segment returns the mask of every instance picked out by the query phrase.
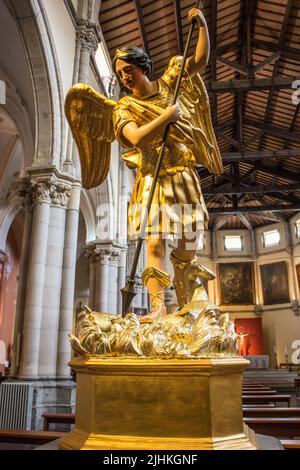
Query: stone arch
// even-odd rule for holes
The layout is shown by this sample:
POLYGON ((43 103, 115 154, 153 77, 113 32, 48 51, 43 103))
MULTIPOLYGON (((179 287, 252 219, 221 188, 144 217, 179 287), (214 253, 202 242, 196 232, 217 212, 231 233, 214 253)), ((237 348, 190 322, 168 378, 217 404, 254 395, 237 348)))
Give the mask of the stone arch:
POLYGON ((80 206, 80 210, 84 219, 86 227, 86 243, 89 243, 95 241, 96 235, 96 221, 94 207, 93 200, 91 196, 91 191, 83 190, 81 194, 80 206))
POLYGON ((37 167, 48 165, 53 165, 59 168, 62 161, 64 146, 65 123, 63 109, 63 97, 60 74, 56 55, 51 37, 51 33, 44 8, 42 0, 24 0, 21 2, 17 0, 13 0, 9 4, 6 2, 7 7, 17 23, 21 34, 27 57, 31 75, 34 96, 35 110, 35 151, 33 159, 33 166, 37 167))
POLYGON ((21 250, 24 227, 24 212, 19 211, 11 222, 6 235, 6 240, 0 253, 3 253, 0 260, 0 268, 1 272, 0 279, 0 341, 2 341, 5 347, 6 361, 11 362, 11 357, 15 323, 18 286, 20 277, 21 250))
POLYGON ((18 195, 17 191, 14 191, 9 197, 6 207, 1 210, 0 211, 0 250, 5 251, 6 242, 8 233, 14 220, 18 214, 22 209, 22 203, 20 198, 18 195))
POLYGON ((99 187, 95 188, 95 199, 96 203, 95 208, 96 212, 96 239, 104 241, 110 241, 115 239, 116 229, 116 223, 114 211, 114 206, 116 203, 113 196, 112 182, 111 180, 112 176, 110 171, 106 180, 99 187))
POLYGON ((81 210, 79 215, 78 234, 77 254, 76 267, 75 288, 74 303, 75 312, 79 302, 82 302, 83 305, 89 303, 89 260, 87 256, 86 249, 87 230, 88 228, 85 218, 81 210))

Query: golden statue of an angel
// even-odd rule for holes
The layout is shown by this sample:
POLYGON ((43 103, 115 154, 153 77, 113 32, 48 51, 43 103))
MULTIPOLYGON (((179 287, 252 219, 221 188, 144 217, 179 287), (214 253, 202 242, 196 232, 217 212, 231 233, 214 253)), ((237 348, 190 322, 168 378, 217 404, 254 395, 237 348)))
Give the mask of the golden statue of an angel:
MULTIPOLYGON (((147 267, 142 277, 150 296, 152 308, 145 321, 150 321, 165 316, 164 289, 170 285, 170 277, 164 266, 166 238, 171 237, 177 241, 177 246, 171 254, 171 260, 174 267, 174 278, 173 283, 177 296, 179 308, 183 308, 189 301, 184 275, 194 259, 198 240, 204 230, 208 217, 200 186, 200 181, 196 168, 200 164, 213 173, 222 173, 222 162, 212 125, 208 95, 199 73, 207 64, 210 49, 207 25, 202 12, 195 7, 189 11, 189 22, 195 21, 200 29, 194 54, 186 62, 178 100, 175 106, 171 104, 182 61, 182 56, 172 57, 166 70, 160 79, 152 81, 152 62, 144 51, 136 47, 128 47, 116 50, 113 62, 114 69, 121 85, 129 91, 128 95, 117 101, 105 97, 84 84, 75 85, 69 92, 66 102, 66 114, 78 147, 81 161, 83 186, 89 189, 104 182, 109 170, 111 142, 116 138, 127 151, 122 157, 129 168, 136 169, 136 177, 129 208, 128 239, 137 239, 141 230, 141 221, 144 214, 165 129, 171 123, 165 154, 157 182, 146 229, 147 257, 147 267)), ((214 274, 201 266, 203 279, 213 279, 214 274)))

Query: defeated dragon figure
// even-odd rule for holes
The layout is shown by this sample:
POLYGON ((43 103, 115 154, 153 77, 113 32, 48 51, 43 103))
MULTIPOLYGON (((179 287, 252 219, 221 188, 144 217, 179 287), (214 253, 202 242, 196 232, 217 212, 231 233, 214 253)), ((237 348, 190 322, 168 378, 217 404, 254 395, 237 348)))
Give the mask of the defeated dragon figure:
POLYGON ((92 312, 86 305, 79 314, 74 335, 69 335, 72 348, 78 356, 122 356, 145 357, 177 358, 227 356, 233 356, 238 355, 238 336, 234 328, 234 324, 227 314, 222 314, 217 306, 209 303, 207 294, 202 283, 203 278, 212 280, 215 275, 194 261, 185 273, 185 282, 189 299, 188 304, 180 310, 149 323, 140 321, 139 317, 131 312, 124 317, 111 314, 92 312))

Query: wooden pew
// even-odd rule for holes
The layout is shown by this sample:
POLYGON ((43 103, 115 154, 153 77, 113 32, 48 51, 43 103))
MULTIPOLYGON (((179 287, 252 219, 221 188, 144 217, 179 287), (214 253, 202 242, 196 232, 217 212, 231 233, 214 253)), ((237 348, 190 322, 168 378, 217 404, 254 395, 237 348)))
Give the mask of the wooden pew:
POLYGON ((272 389, 265 387, 267 388, 258 388, 260 389, 256 388, 248 387, 244 388, 243 386, 242 390, 244 391, 248 391, 265 392, 274 391, 276 390, 270 390, 272 389))
POLYGON ((261 391, 259 390, 266 391, 271 390, 271 388, 266 386, 257 386, 243 385, 243 390, 249 390, 249 389, 254 390, 261 391))
POLYGON ((260 391, 250 391, 248 390, 244 391, 243 389, 243 393, 246 395, 255 395, 270 396, 278 394, 276 390, 260 391))
POLYGON ((261 407, 254 408, 243 407, 243 413, 244 417, 251 417, 255 418, 255 417, 259 418, 264 417, 275 418, 279 418, 300 417, 300 407, 283 407, 285 408, 277 407, 273 407, 269 408, 261 407))
POLYGON ((247 409, 260 408, 275 408, 275 403, 267 403, 265 404, 243 404, 243 408, 247 409))
POLYGON ((44 418, 44 431, 49 431, 49 427, 50 423, 58 423, 71 424, 75 424, 75 414, 69 413, 49 413, 45 412, 47 413, 43 413, 42 417, 44 418))
POLYGON ((244 423, 250 427, 254 432, 275 437, 288 438, 300 437, 300 417, 292 418, 248 418, 244 418, 244 423))
POLYGON ((42 445, 57 439, 64 437, 67 433, 62 432, 40 431, 15 430, 14 430, 0 429, 0 442, 26 444, 31 444, 42 445))
POLYGON ((280 442, 286 451, 287 450, 300 450, 300 440, 292 439, 290 440, 280 440, 280 442))
POLYGON ((261 404, 273 402, 276 403, 287 403, 287 406, 290 406, 291 395, 279 394, 275 395, 266 396, 262 395, 244 395, 242 396, 243 402, 243 404, 261 404))

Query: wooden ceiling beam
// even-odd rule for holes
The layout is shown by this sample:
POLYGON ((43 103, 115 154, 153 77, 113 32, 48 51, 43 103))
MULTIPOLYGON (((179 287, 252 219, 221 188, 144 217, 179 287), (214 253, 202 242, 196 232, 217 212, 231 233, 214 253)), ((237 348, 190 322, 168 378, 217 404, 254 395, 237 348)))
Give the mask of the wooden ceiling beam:
POLYGON ((230 214, 234 215, 240 213, 249 213, 272 212, 279 212, 290 211, 294 212, 296 211, 300 211, 300 204, 282 205, 248 206, 239 206, 236 211, 233 207, 207 208, 210 214, 230 214))
POLYGON ((275 137, 285 139, 283 140, 288 140, 292 142, 300 143, 300 132, 292 131, 291 133, 289 130, 278 127, 271 125, 267 125, 263 122, 254 121, 254 120, 247 118, 245 118, 245 123, 257 128, 262 129, 263 129, 266 134, 274 135, 275 137))
POLYGON ((214 220, 213 227, 215 230, 218 230, 225 225, 227 221, 227 217, 225 216, 221 217, 218 217, 214 220))
POLYGON ((226 65, 233 70, 246 76, 248 76, 248 68, 236 62, 233 62, 223 57, 218 56, 216 60, 226 65))
POLYGON ((280 149, 282 150, 266 151, 257 151, 249 152, 251 151, 239 152, 233 152, 223 153, 222 156, 223 163, 228 163, 237 161, 247 163, 247 161, 272 159, 275 160, 285 159, 295 157, 300 157, 300 149, 280 149))
POLYGON ((270 41, 268 41, 253 39, 252 44, 255 48, 265 50, 269 52, 271 51, 274 52, 280 52, 282 56, 285 56, 289 58, 293 59, 297 61, 300 61, 300 49, 295 48, 288 46, 285 45, 280 47, 278 44, 270 41))
POLYGON ((291 181, 300 182, 300 175, 298 172, 294 172, 283 168, 279 168, 263 164, 259 162, 251 162, 250 164, 254 166, 256 170, 279 177, 286 179, 291 181))
POLYGON ((221 188, 203 189, 203 195, 206 196, 232 194, 241 194, 248 193, 246 194, 267 193, 276 193, 280 191, 283 192, 287 192, 300 190, 300 182, 295 184, 285 185, 258 185, 255 183, 252 185, 246 185, 239 188, 233 187, 225 188, 221 188))
POLYGON ((145 29, 145 24, 144 22, 140 0, 133 0, 139 28, 144 51, 150 56, 150 50, 148 41, 145 29))
POLYGON ((235 79, 223 81, 219 81, 211 80, 205 82, 208 93, 214 94, 219 93, 233 93, 241 91, 254 91, 276 89, 290 89, 294 81, 300 80, 300 75, 295 76, 277 76, 273 78, 249 79, 235 79))
POLYGON ((215 49, 216 50, 211 51, 211 58, 216 58, 217 56, 221 56, 226 53, 233 51, 239 48, 240 47, 242 42, 241 39, 237 39, 239 40, 236 40, 223 46, 220 46, 215 49))
MULTIPOLYGON (((211 30, 210 34, 211 50, 214 53, 217 48, 217 0, 211 0, 211 30)), ((213 94, 212 99, 212 120, 214 128, 217 124, 218 116, 218 105, 217 96, 213 94)), ((212 81, 217 81, 217 76, 216 55, 214 54, 211 56, 211 71, 212 81)))
POLYGON ((173 0, 173 4, 175 16, 175 20, 177 36, 178 48, 178 53, 183 56, 184 50, 183 35, 182 30, 181 11, 180 4, 180 0, 173 0))
POLYGON ((235 139, 220 132, 221 131, 216 130, 215 133, 217 137, 224 140, 240 150, 240 143, 235 139))
POLYGON ((271 196, 282 201, 288 202, 292 204, 300 204, 300 199, 292 195, 288 194, 283 194, 280 189, 279 192, 273 192, 273 191, 269 193, 270 195, 271 196))
POLYGON ((251 231, 252 229, 253 231, 253 227, 247 215, 240 213, 238 214, 237 214, 242 223, 244 224, 247 229, 251 231))
MULTIPOLYGON (((279 50, 281 49, 284 43, 286 33, 288 26, 289 20, 291 13, 293 0, 288 0, 286 7, 285 15, 284 20, 282 24, 279 41, 279 50)), ((271 87, 269 92, 264 118, 264 127, 268 123, 270 116, 274 87, 271 87)), ((272 79, 276 79, 280 61, 281 60, 277 60, 273 68, 273 75, 272 79)), ((262 146, 264 140, 265 134, 264 134, 259 138, 258 149, 260 150, 262 146)))
POLYGON ((270 220, 274 222, 285 222, 288 220, 288 216, 281 215, 277 214, 276 215, 272 214, 265 213, 261 213, 257 216, 263 219, 270 220))
POLYGON ((279 51, 277 51, 270 56, 260 62, 256 65, 254 67, 254 71, 257 71, 265 67, 265 65, 271 64, 272 63, 280 58, 281 54, 281 52, 279 51))

